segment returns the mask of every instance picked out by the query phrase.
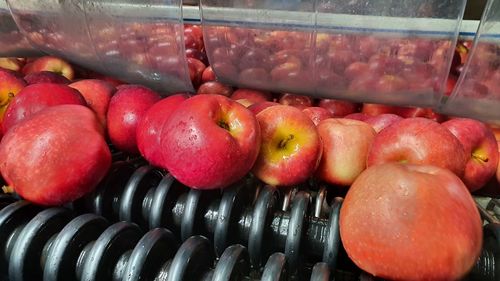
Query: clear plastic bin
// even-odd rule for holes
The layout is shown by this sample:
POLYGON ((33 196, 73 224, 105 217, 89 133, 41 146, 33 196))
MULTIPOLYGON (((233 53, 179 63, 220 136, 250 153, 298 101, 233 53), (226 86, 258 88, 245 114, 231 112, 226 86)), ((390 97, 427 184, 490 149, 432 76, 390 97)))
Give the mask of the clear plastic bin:
POLYGON ((180 0, 110 0, 106 1, 90 0, 63 1, 55 0, 7 0, 14 18, 19 28, 35 47, 47 53, 61 57, 98 72, 119 78, 128 82, 145 84, 163 93, 170 93, 184 91, 193 91, 184 52, 182 12, 180 0))
POLYGON ((325 98, 332 98, 402 105, 435 106, 444 90, 466 2, 462 0, 431 1, 413 0, 405 1, 383 0, 356 1, 294 0, 201 0, 202 19, 207 53, 217 77, 224 82, 238 86, 262 89, 278 92, 290 92, 325 98))
POLYGON ((21 34, 16 25, 10 13, 9 9, 5 0, 0 0, 0 57, 25 57, 38 55, 41 53, 34 49, 30 44, 26 38, 21 34))
POLYGON ((465 66, 453 92, 449 97, 444 96, 442 105, 438 110, 446 114, 464 116, 480 119, 500 125, 500 0, 490 0, 485 10, 465 66))

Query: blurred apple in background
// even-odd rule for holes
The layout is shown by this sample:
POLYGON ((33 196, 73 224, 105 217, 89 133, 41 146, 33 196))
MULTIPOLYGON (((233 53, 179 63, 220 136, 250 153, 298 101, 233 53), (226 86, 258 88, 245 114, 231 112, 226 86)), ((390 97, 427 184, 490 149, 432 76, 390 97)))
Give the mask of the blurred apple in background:
POLYGON ((308 107, 302 110, 302 112, 306 114, 313 122, 316 126, 323 120, 333 117, 331 113, 331 112, 324 108, 320 107, 308 107))
POLYGON ((358 113, 352 113, 345 116, 344 117, 344 118, 349 119, 357 120, 361 121, 365 121, 365 120, 370 118, 373 117, 364 113, 356 112, 358 113))
POLYGON ((362 121, 342 118, 330 118, 320 122, 317 128, 323 144, 323 153, 320 164, 317 170, 316 175, 319 179, 330 184, 349 186, 366 167, 366 160, 369 149, 376 135, 375 130, 368 124, 362 121))
POLYGON ((74 72, 73 68, 69 63, 62 59, 57 57, 49 56, 45 56, 35 59, 34 61, 27 63, 24 67, 22 71, 26 75, 36 72, 45 71, 49 71, 54 72, 61 75, 65 77, 69 80, 73 80, 74 76, 74 72))
POLYGON ((210 81, 204 83, 198 88, 197 93, 198 94, 203 94, 220 95, 224 96, 229 97, 231 96, 233 92, 233 88, 229 86, 216 81, 210 81))
POLYGON ((301 183, 305 181, 312 176, 318 165, 321 158, 322 146, 321 139, 313 122, 300 110, 291 106, 277 105, 266 108, 256 115, 258 121, 260 126, 262 135, 261 146, 259 156, 255 164, 252 169, 253 174, 262 181, 273 186, 289 186, 301 183))
POLYGON ((208 82, 211 81, 216 81, 216 77, 211 66, 207 66, 209 67, 206 67, 202 74, 202 80, 201 78, 202 83, 208 82))
POLYGON ((194 87, 196 88, 201 84, 202 80, 202 75, 204 71, 206 68, 205 64, 201 61, 197 59, 193 58, 187 58, 187 63, 189 71, 191 82, 192 82, 194 87))
POLYGON ((372 126, 376 133, 378 133, 381 131, 385 128, 403 119, 402 117, 394 114, 381 114, 379 115, 370 117, 365 120, 364 121, 372 126))
POLYGON ((269 101, 273 98, 272 97, 271 93, 262 91, 255 90, 249 89, 242 88, 235 90, 231 96, 232 99, 237 100, 241 99, 245 99, 251 102, 252 104, 262 102, 269 101))
POLYGON ((423 164, 436 166, 450 170, 460 177, 464 175, 465 166, 468 158, 462 145, 458 139, 444 126, 434 121, 423 118, 407 118, 395 123, 378 133, 373 143, 367 158, 367 167, 388 162, 396 162, 414 164, 423 164))
POLYGON ((81 105, 59 105, 45 108, 15 126, 5 134, 0 146, 0 172, 12 189, 24 198, 39 205, 60 205, 68 203, 81 197, 85 194, 93 190, 106 174, 111 164, 111 154, 108 146, 103 136, 104 131, 94 113, 86 107, 81 105))
POLYGON ((137 146, 142 156, 153 165, 160 168, 163 162, 160 142, 161 140, 161 132, 164 125, 176 108, 184 101, 189 98, 189 94, 175 94, 161 100, 148 109, 140 121, 136 130, 137 146))
POLYGON ((22 61, 17 59, 18 58, 6 57, 0 57, 0 68, 9 70, 17 72, 19 72, 22 68, 24 64, 22 61))
POLYGON ((368 103, 364 103, 361 112, 363 113, 372 116, 376 116, 382 114, 397 114, 398 107, 389 105, 376 104, 368 103))
POLYGON ((283 105, 286 105, 295 107, 301 110, 302 110, 308 107, 312 107, 313 105, 313 99, 310 97, 306 96, 287 93, 283 93, 280 97, 278 102, 283 105))
POLYGON ((8 71, 1 70, 0 73, 0 124, 2 123, 5 112, 10 103, 17 94, 26 86, 26 82, 22 79, 15 76, 8 71))
POLYGON ((61 75, 54 72, 46 71, 41 71, 39 72, 34 72, 29 74, 24 77, 24 80, 29 84, 47 83, 64 84, 68 84, 72 82, 65 77, 61 75))
POLYGON ((118 149, 131 154, 139 154, 136 138, 136 129, 141 119, 149 108, 162 98, 157 93, 146 87, 139 85, 127 85, 125 86, 120 86, 117 91, 112 97, 109 104, 107 114, 107 125, 108 135, 111 141, 116 147, 118 149))
POLYGON ((192 188, 199 189, 213 189, 224 188, 239 180, 249 172, 255 161, 259 152, 260 144, 260 127, 253 113, 237 102, 221 95, 197 95, 182 102, 170 116, 162 128, 161 138, 162 160, 161 167, 165 167, 180 182, 192 188))
POLYGON ((249 110, 252 111, 253 114, 256 115, 266 108, 273 106, 280 105, 279 103, 268 101, 263 102, 255 103, 248 107, 249 110))
POLYGON ((359 111, 359 105, 355 103, 347 101, 331 99, 321 99, 318 106, 326 109, 330 111, 333 117, 342 117, 359 111))
POLYGON ((477 261, 482 248, 482 222, 474 200, 466 187, 459 178, 448 170, 433 166, 392 163, 371 166, 357 178, 348 191, 340 211, 340 234, 343 246, 351 260, 360 268, 380 278, 392 280, 461 280, 477 261))
POLYGON ((40 83, 26 86, 21 90, 8 106, 5 112, 2 127, 4 134, 13 126, 32 115, 48 107, 64 104, 70 104, 87 105, 86 101, 78 91, 66 85, 49 83, 40 83))
POLYGON ((96 114, 99 120, 105 129, 106 126, 106 116, 108 108, 111 98, 117 89, 109 82, 103 80, 93 79, 85 79, 70 84, 69 86, 79 91, 82 95, 86 101, 88 105, 96 114))
POLYGON ((497 142, 493 133, 484 123, 476 120, 465 118, 455 118, 441 124, 456 136, 463 146, 468 159, 465 168, 465 173, 462 179, 471 192, 478 190, 482 187, 495 175, 499 159, 497 142))

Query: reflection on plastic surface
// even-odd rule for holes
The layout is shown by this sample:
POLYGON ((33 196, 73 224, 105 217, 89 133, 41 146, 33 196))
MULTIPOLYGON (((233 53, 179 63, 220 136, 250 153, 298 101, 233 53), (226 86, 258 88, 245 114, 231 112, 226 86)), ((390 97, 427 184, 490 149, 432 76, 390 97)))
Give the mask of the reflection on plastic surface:
POLYGON ((280 92, 292 92, 319 97, 346 99, 356 101, 423 106, 434 106, 444 89, 458 33, 458 29, 466 1, 374 1, 329 1, 325 0, 291 1, 262 0, 202 0, 202 11, 207 53, 217 76, 224 82, 240 86, 280 92))
POLYGON ((445 97, 441 111, 450 114, 472 117, 482 119, 486 121, 500 125, 500 1, 496 0, 489 2, 484 14, 468 59, 453 93, 449 97, 445 97))
POLYGON ((0 57, 19 56, 31 56, 39 54, 30 44, 26 38, 21 34, 16 25, 11 15, 5 0, 0 0, 0 57))
POLYGON ((132 1, 128 0, 88 1, 81 0, 65 1, 49 0, 45 1, 31 0, 22 1, 7 0, 10 6, 17 24, 34 46, 48 53, 65 58, 78 64, 101 73, 119 78, 128 82, 145 84, 163 93, 169 93, 193 90, 189 77, 184 55, 183 38, 183 27, 180 0, 150 0, 132 1))

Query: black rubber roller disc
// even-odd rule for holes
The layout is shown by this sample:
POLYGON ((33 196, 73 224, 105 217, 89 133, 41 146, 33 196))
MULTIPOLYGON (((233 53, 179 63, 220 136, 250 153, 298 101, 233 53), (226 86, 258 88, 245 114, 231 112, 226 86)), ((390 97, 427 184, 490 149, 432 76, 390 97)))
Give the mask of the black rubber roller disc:
POLYGON ((271 255, 266 263, 262 276, 261 281, 283 281, 287 280, 287 269, 286 271, 287 265, 286 256, 282 253, 275 253, 271 255))
POLYGON ((106 228, 108 224, 104 218, 93 214, 85 214, 75 218, 62 229, 55 239, 53 244, 48 253, 44 269, 43 278, 44 281, 76 281, 76 264, 81 252, 85 246, 99 237, 106 228))
POLYGON ((177 252, 170 266, 170 270, 167 281, 196 281, 200 280, 204 273, 208 271, 212 265, 214 260, 214 255, 212 248, 208 239, 202 236, 192 236, 183 243, 177 252))
POLYGON ((40 260, 42 260, 42 252, 48 240, 62 229, 72 218, 72 213, 69 209, 61 208, 52 208, 42 211, 37 215, 27 224, 19 235, 10 256, 9 271, 9 281, 26 281, 41 280, 43 275, 42 269, 40 265, 40 260))
POLYGON ((340 209, 342 205, 343 199, 339 197, 336 197, 333 202, 330 213, 329 217, 327 237, 326 244, 324 245, 323 258, 323 262, 327 263, 331 271, 336 270, 336 266, 338 258, 339 249, 341 245, 339 226, 340 209))
POLYGON ((245 247, 241 245, 232 245, 225 250, 222 255, 218 262, 212 277, 212 281, 239 281, 244 279, 244 277, 248 276, 250 268, 249 267, 249 257, 245 247))
POLYGON ((330 279, 330 271, 328 265, 328 264, 322 262, 315 264, 315 265, 312 270, 310 281, 329 281, 330 279))
POLYGON ((119 220, 122 221, 134 222, 144 229, 148 228, 147 218, 142 217, 143 211, 142 213, 143 201, 145 196, 149 189, 157 187, 164 175, 161 171, 150 166, 141 166, 134 172, 125 186, 121 198, 119 209, 119 220))
POLYGON ((13 245, 9 237, 32 218, 40 211, 39 207, 29 203, 28 201, 18 201, 7 206, 0 211, 0 250, 3 252, 0 256, 0 280, 9 280, 8 278, 9 252, 13 245), (3 253, 7 252, 7 254, 3 253))
POLYGON ((173 258, 179 246, 179 244, 172 233, 168 230, 163 228, 157 228, 148 232, 137 244, 130 256, 125 271, 123 281, 155 280, 163 264, 168 260, 173 258))
POLYGON ((87 258, 84 263, 81 281, 90 281, 113 280, 113 273, 115 265, 122 254, 134 248, 141 237, 141 230, 137 225, 125 222, 119 222, 112 225, 101 234, 88 254, 87 258))
POLYGON ((310 194, 302 191, 299 191, 295 196, 292 203, 289 225, 288 226, 288 230, 285 247, 285 254, 287 258, 289 267, 289 273, 293 275, 298 272, 301 264, 302 253, 301 252, 301 243, 305 229, 306 217, 308 213, 308 208, 310 200, 310 194))
POLYGON ((245 190, 244 182, 240 182, 225 190, 220 202, 214 234, 214 245, 217 256, 220 256, 227 247, 234 242, 233 241, 236 231, 232 226, 237 226, 237 222, 234 220, 237 219, 236 214, 240 214, 247 200, 248 191, 245 190))
POLYGON ((155 190, 150 209, 149 218, 149 228, 151 229, 161 227, 165 227, 173 231, 173 226, 171 210, 172 210, 177 200, 181 193, 186 191, 187 188, 178 183, 172 175, 168 174, 163 177, 163 178, 155 190))
POLYGON ((13 203, 17 201, 13 196, 5 194, 0 194, 0 210, 13 203))
POLYGON ((269 247, 264 247, 266 242, 265 235, 266 234, 265 230, 271 217, 274 213, 277 206, 277 198, 278 194, 276 189, 266 185, 260 192, 255 204, 252 217, 252 222, 249 233, 248 242, 248 249, 252 266, 255 268, 260 268, 262 264, 262 260, 264 255, 263 249, 269 247))

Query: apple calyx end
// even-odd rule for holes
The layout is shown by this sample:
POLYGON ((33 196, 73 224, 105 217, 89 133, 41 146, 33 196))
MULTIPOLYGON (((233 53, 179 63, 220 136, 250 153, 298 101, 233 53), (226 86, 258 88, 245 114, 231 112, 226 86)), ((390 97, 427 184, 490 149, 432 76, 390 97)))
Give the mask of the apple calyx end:
POLYGON ((285 138, 279 141, 278 146, 279 149, 283 149, 287 146, 288 142, 294 139, 296 137, 292 134, 289 135, 285 138))
POLYGON ((228 123, 227 122, 223 120, 219 120, 217 123, 218 126, 223 129, 227 131, 230 131, 230 127, 228 123))

